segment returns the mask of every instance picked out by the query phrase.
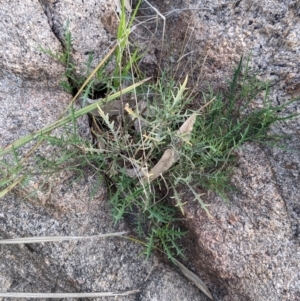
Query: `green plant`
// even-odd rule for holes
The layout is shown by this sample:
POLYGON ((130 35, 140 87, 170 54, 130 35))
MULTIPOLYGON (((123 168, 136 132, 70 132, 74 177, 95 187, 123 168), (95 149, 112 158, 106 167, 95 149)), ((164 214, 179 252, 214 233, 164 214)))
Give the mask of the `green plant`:
MULTIPOLYGON (((170 198, 174 198, 177 207, 184 213, 184 203, 182 196, 187 190, 209 216, 208 205, 201 199, 201 195, 197 191, 197 186, 215 191, 225 198, 230 188, 230 171, 235 161, 234 150, 247 141, 263 142, 270 141, 276 137, 268 136, 267 131, 271 124, 282 119, 277 112, 278 108, 271 106, 268 96, 268 85, 249 75, 248 59, 244 66, 242 57, 234 73, 233 78, 228 87, 228 92, 224 94, 203 94, 203 106, 197 110, 186 109, 194 102, 186 90, 187 80, 179 87, 176 82, 165 73, 156 83, 140 86, 138 93, 142 97, 144 93, 142 89, 147 89, 147 95, 151 95, 151 99, 146 99, 139 109, 125 108, 128 114, 124 127, 117 129, 106 114, 99 107, 100 115, 108 130, 106 136, 99 137, 105 146, 102 151, 109 157, 110 162, 106 174, 111 188, 110 193, 110 201, 115 222, 126 216, 136 224, 138 234, 142 237, 146 237, 147 245, 145 252, 149 257, 149 251, 158 246, 171 258, 182 253, 181 249, 176 243, 177 239, 185 232, 172 227, 180 220, 180 213, 171 206, 170 198), (265 92, 262 109, 251 109, 249 105, 253 99, 261 92, 265 92), (184 125, 189 129, 184 132, 179 132, 184 125), (134 123, 135 129, 131 129, 134 123)), ((292 118, 292 115, 283 118, 292 118)))
MULTIPOLYGON (((43 175, 49 177, 60 171, 68 169, 75 171, 79 177, 85 167, 93 168, 98 176, 106 179, 109 191, 113 217, 116 223, 124 216, 136 226, 138 236, 145 241, 145 253, 147 258, 155 248, 163 250, 168 257, 175 262, 175 256, 179 255, 183 256, 183 251, 177 241, 187 232, 181 229, 180 220, 184 211, 184 200, 183 195, 187 190, 209 216, 208 204, 205 204, 197 190, 198 186, 215 191, 225 197, 229 188, 230 168, 234 163, 234 151, 247 141, 263 142, 273 138, 268 136, 267 131, 270 125, 285 118, 291 118, 295 115, 280 118, 277 113, 278 107, 272 107, 268 99, 268 85, 260 81, 254 76, 250 76, 249 59, 244 65, 242 57, 225 94, 213 91, 202 95, 202 106, 197 108, 193 103, 193 98, 188 91, 187 78, 180 84, 165 70, 155 83, 139 78, 133 76, 141 72, 133 72, 140 57, 137 50, 130 52, 129 36, 137 8, 128 22, 123 3, 116 45, 95 69, 85 78, 77 77, 71 54, 72 39, 67 25, 65 31, 64 53, 60 54, 54 53, 49 50, 43 50, 66 66, 64 87, 75 95, 68 109, 68 114, 52 124, 32 134, 19 139, 5 149, 0 150, 1 162, 1 197, 18 185, 22 186, 32 177, 43 175), (94 145, 79 137, 75 120, 86 114, 91 114, 93 122, 94 145), (119 116, 113 118, 103 106, 113 101, 126 101, 126 93, 134 92, 129 98, 134 97, 134 104, 125 106, 125 111, 119 116), (105 90, 103 98, 77 111, 73 109, 72 103, 82 93, 85 100, 100 90, 105 90), (37 146, 24 158, 18 152, 19 148, 33 141, 38 142, 37 146), (263 91, 265 94, 262 109, 251 109, 250 104, 263 91), (38 147, 42 143, 57 149, 46 157, 38 154, 38 147), (60 137, 51 135, 52 131, 60 127, 64 127, 64 135, 60 137), (112 74, 108 74, 106 68, 110 62, 114 62, 116 67, 112 74), (26 159, 32 154, 34 164, 26 165, 26 159), (97 117, 90 113, 98 109, 97 117), (172 205, 171 199, 175 200, 176 207, 172 205)), ((93 58, 90 55, 86 69, 90 71, 93 58)))
POLYGON ((130 47, 129 38, 136 15, 141 3, 141 0, 139 0, 132 14, 128 20, 125 9, 124 0, 121 0, 122 5, 121 6, 120 22, 118 27, 117 36, 117 43, 118 45, 115 53, 116 67, 114 73, 114 86, 120 86, 120 79, 127 76, 131 73, 133 68, 136 63, 140 60, 141 56, 138 55, 138 51, 137 47, 131 54, 130 51, 130 47))
POLYGON ((75 72, 75 65, 71 55, 72 51, 72 42, 73 42, 70 30, 69 29, 69 20, 67 20, 64 26, 62 42, 63 52, 54 52, 49 48, 47 49, 40 47, 41 51, 47 54, 60 63, 66 68, 63 74, 60 82, 60 86, 68 93, 75 95, 77 90, 81 87, 84 81, 84 78, 78 76, 75 72))

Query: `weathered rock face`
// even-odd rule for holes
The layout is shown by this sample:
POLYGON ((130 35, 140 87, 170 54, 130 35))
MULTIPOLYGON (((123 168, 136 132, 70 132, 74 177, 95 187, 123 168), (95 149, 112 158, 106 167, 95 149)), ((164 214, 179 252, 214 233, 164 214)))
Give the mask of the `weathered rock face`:
MULTIPOLYGON (((281 122, 272 128, 273 133, 291 135, 290 139, 284 140, 285 148, 290 151, 251 144, 245 145, 238 153, 239 160, 232 181, 239 191, 230 196, 229 205, 212 195, 206 197, 213 218, 209 219, 195 204, 191 203, 186 206, 188 226, 195 235, 196 243, 189 248, 190 259, 198 270, 204 271, 213 279, 218 279, 224 292, 217 297, 223 300, 298 300, 300 296, 300 274, 299 201, 300 187, 299 183, 300 149, 300 119, 298 117, 290 121, 281 122)), ((189 42, 181 56, 185 61, 182 68, 184 75, 184 65, 190 66, 194 76, 201 75, 199 91, 209 82, 213 87, 224 87, 225 80, 231 77, 233 65, 237 63, 241 55, 251 53, 251 64, 264 80, 271 80, 270 98, 275 105, 286 103, 292 99, 300 96, 299 86, 300 82, 299 74, 300 38, 300 6, 298 1, 187 1, 155 2, 162 12, 172 11, 176 8, 185 9, 189 8, 198 9, 184 16, 170 16, 169 24, 175 34, 176 26, 176 22, 181 24, 184 17, 189 24, 187 37, 191 34, 189 42), (200 67, 193 70, 198 60, 200 67), (183 58, 183 54, 194 53, 183 58)), ((286 109, 282 114, 299 113, 299 101, 286 109)))
POLYGON ((64 29, 69 22, 68 28, 72 34, 72 57, 75 62, 78 72, 85 74, 86 66, 90 54, 94 58, 92 66, 96 66, 103 58, 103 55, 111 45, 114 40, 112 38, 116 36, 112 34, 117 27, 118 21, 115 7, 116 7, 114 0, 104 0, 96 1, 90 0, 79 2, 81 1, 41 1, 50 27, 60 41, 63 41, 64 29))
MULTIPOLYGON (((74 58, 84 67, 88 53, 94 52, 96 61, 101 59, 108 45, 110 37, 101 21, 106 16, 103 7, 114 9, 113 1, 44 1, 18 1, 2 1, 0 5, 0 54, 1 58, 0 67, 0 126, 1 148, 24 135, 35 131, 56 120, 66 107, 71 97, 59 88, 58 83, 64 68, 41 52, 38 47, 49 48, 54 51, 61 49, 61 37, 64 22, 69 17, 71 30, 75 40, 74 58)), ((110 238, 58 243, 51 243, 15 246, 0 246, 0 290, 12 292, 88 292, 140 290, 138 294, 119 298, 119 300, 208 300, 200 292, 183 277, 153 256, 149 261, 145 262, 140 255, 142 248, 122 238, 110 238)), ((76 175, 71 171, 65 171, 48 181, 43 195, 31 198, 21 189, 0 199, 0 234, 2 238, 54 235, 77 235, 85 236, 128 229, 123 223, 114 229, 103 183, 87 170, 79 181, 74 182, 76 175)), ((80 124, 83 130, 88 129, 87 121, 83 119, 80 124)), ((40 151, 47 152, 47 148, 40 151)))
MULTIPOLYGON (((216 196, 207 196, 213 218, 209 219, 195 204, 189 203, 186 208, 188 226, 194 235, 187 252, 192 268, 206 280, 216 300, 229 301, 263 301, 300 300, 300 238, 299 179, 300 119, 296 118, 273 127, 272 132, 292 135, 286 142, 286 147, 294 152, 251 144, 245 145, 238 153, 239 160, 232 180, 239 191, 230 196, 230 203, 226 204, 216 196)), ((89 54, 93 53, 97 63, 109 47, 115 28, 114 1, 20 1, 2 1, 0 5, 0 65, 0 133, 1 147, 54 121, 68 104, 70 97, 57 86, 64 68, 38 50, 40 46, 57 50, 61 49, 63 25, 68 18, 74 41, 74 57, 82 73, 89 54)), ((169 48, 167 57, 161 58, 171 65, 180 58, 182 77, 190 70, 195 79, 200 73, 199 91, 209 83, 216 88, 223 88, 225 81, 231 74, 242 53, 247 54, 252 51, 252 64, 264 80, 273 80, 270 97, 276 105, 288 102, 291 98, 299 96, 300 6, 298 1, 154 1, 149 1, 163 13, 173 11, 168 16, 165 46, 169 48), (192 11, 175 11, 181 9, 200 8, 192 11), (181 45, 187 42, 186 49, 181 45)), ((143 262, 139 255, 142 249, 121 238, 33 245, 17 247, 5 246, 0 247, 0 290, 27 292, 71 292, 108 291, 140 289, 140 294, 119 298, 125 300, 207 300, 194 287, 154 257, 148 262, 143 262)), ((91 235, 127 229, 124 223, 113 229, 107 204, 105 187, 87 171, 80 181, 73 185, 74 174, 66 171, 54 179, 44 197, 29 200, 19 193, 11 194, 0 200, 0 235, 4 238, 26 236, 65 235, 91 235)), ((164 54, 160 42, 155 44, 140 32, 136 35, 153 49, 143 62, 149 67, 160 60, 159 54, 164 54)), ((144 3, 142 14, 146 17, 154 12, 144 3)), ((289 113, 299 112, 299 102, 288 108, 289 113)), ((81 125, 84 131, 87 127, 84 119, 81 125)))
POLYGON ((244 147, 239 153, 239 162, 234 174, 233 181, 239 192, 231 196, 229 204, 216 197, 206 199, 211 204, 210 212, 214 218, 209 218, 192 204, 187 207, 188 225, 197 238, 197 246, 191 251, 195 265, 216 276, 227 290, 227 296, 222 300, 297 300, 299 291, 299 240, 294 234, 291 217, 287 209, 287 197, 283 195, 274 175, 274 171, 266 154, 258 146, 249 144, 244 147))

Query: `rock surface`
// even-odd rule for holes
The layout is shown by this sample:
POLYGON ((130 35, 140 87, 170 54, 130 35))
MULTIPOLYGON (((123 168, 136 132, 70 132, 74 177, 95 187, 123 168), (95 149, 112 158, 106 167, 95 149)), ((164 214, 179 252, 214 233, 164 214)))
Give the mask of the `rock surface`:
MULTIPOLYGON (((189 203, 186 207, 189 228, 193 234, 187 250, 191 267, 207 283, 217 301, 295 301, 300 299, 300 211, 299 207, 300 121, 299 116, 291 121, 285 121, 273 127, 271 132, 291 135, 290 139, 285 140, 287 151, 270 147, 247 144, 238 153, 239 160, 232 180, 239 191, 231 195, 229 205, 213 194, 206 197, 213 219, 209 219, 195 204, 189 203)), ((283 104, 300 95, 299 61, 300 49, 300 5, 298 1, 222 1, 197 1, 191 0, 148 1, 167 16, 166 55, 160 43, 152 43, 159 31, 149 39, 138 33, 155 32, 156 24, 141 25, 136 37, 144 41, 151 51, 143 62, 149 70, 160 60, 159 54, 165 54, 162 60, 171 65, 180 59, 179 71, 183 77, 190 71, 191 77, 201 75, 198 90, 205 88, 207 83, 222 89, 242 53, 247 54, 252 51, 252 64, 263 79, 272 81, 271 98, 274 104, 283 104), (175 10, 192 8, 198 10, 186 11, 175 10), (186 47, 181 46, 188 41, 186 47)), ((115 29, 114 1, 27 1, 2 1, 0 5, 0 55, 1 59, 0 80, 0 129, 1 147, 55 120, 68 104, 70 97, 57 86, 64 68, 38 50, 39 46, 56 50, 61 49, 63 26, 68 17, 75 42, 73 54, 83 73, 88 54, 93 53, 96 61, 100 60, 111 43, 115 29)), ((82 292, 141 289, 140 294, 119 298, 123 300, 207 300, 190 283, 154 257, 146 263, 138 256, 142 249, 119 237, 86 241, 25 245, 20 247, 0 246, 0 285, 3 290, 25 292, 82 292)), ((72 184, 75 175, 66 171, 56 178, 46 197, 29 200, 17 191, 0 200, 0 235, 4 238, 24 236, 63 235, 90 235, 127 229, 124 223, 113 229, 107 204, 105 186, 87 171, 77 184, 72 184), (99 187, 95 194, 94 187, 99 187)), ((144 3, 140 20, 156 12, 144 3)), ((299 101, 282 113, 299 113, 299 101)))
MULTIPOLYGON (((63 31, 63 22, 69 17, 71 29, 75 39, 74 57, 83 68, 89 52, 95 53, 95 60, 101 59, 110 43, 110 37, 100 19, 106 17, 103 7, 114 8, 114 1, 36 1, 2 1, 0 5, 0 54, 1 58, 0 79, 0 127, 1 147, 4 147, 19 137, 35 131, 56 120, 66 107, 71 97, 57 85, 64 70, 61 66, 39 50, 40 46, 54 50, 61 50, 61 35, 63 31)), ((70 242, 34 244, 17 246, 6 245, 0 246, 0 291, 17 292, 83 292, 122 291, 138 289, 139 293, 125 297, 119 297, 118 300, 208 300, 205 296, 185 278, 169 266, 162 263, 154 256, 147 262, 140 255, 143 249, 134 243, 122 238, 107 238, 70 242)), ((127 230, 123 223, 114 228, 110 215, 105 188, 100 180, 88 171, 78 181, 74 182, 76 175, 70 171, 63 171, 47 187, 48 192, 41 196, 29 197, 20 189, 7 195, 0 200, 0 238, 54 235, 79 235, 83 236, 127 230)), ((82 129, 88 129, 87 121, 81 120, 82 129)), ((101 298, 106 301, 111 298, 101 298)))
MULTIPOLYGON (((299 295, 299 239, 294 233, 292 225, 293 217, 289 215, 287 200, 294 200, 283 195, 267 155, 258 146, 249 144, 239 151, 239 161, 234 174, 233 181, 239 192, 231 196, 229 205, 217 197, 209 197, 206 201, 210 203, 210 212, 213 218, 209 218, 192 204, 186 207, 189 226, 197 238, 197 246, 191 252, 194 264, 219 279, 228 292, 224 294, 223 300, 297 300, 299 295)), ((295 185, 291 190, 296 190, 295 185)))
MULTIPOLYGON (((299 227, 300 223, 299 206, 300 187, 299 183, 300 145, 299 131, 300 127, 300 117, 291 120, 280 122, 270 130, 274 133, 292 136, 283 142, 287 150, 251 144, 245 145, 238 153, 239 161, 234 173, 233 182, 239 191, 231 196, 228 205, 214 195, 207 196, 206 201, 210 203, 210 209, 213 219, 209 219, 204 212, 199 210, 197 204, 189 203, 186 208, 188 220, 187 224, 194 234, 195 244, 191 246, 188 253, 194 266, 210 275, 210 279, 218 279, 220 283, 220 294, 216 297, 220 300, 232 301, 255 300, 265 301, 270 300, 300 300, 300 248, 299 227)), ((225 85, 224 79, 231 78, 232 66, 236 65, 242 53, 246 55, 251 51, 251 64, 263 79, 271 81, 270 97, 274 105, 286 104, 294 98, 299 98, 300 70, 299 60, 300 50, 300 6, 298 1, 201 1, 185 0, 172 3, 153 1, 163 14, 175 9, 198 9, 180 16, 170 17, 168 24, 174 33, 173 38, 176 42, 176 24, 182 24, 183 20, 189 22, 186 36, 181 33, 181 38, 187 36, 188 43, 183 53, 176 57, 183 60, 181 72, 185 73, 184 65, 195 67, 198 61, 199 67, 191 70, 201 75, 199 90, 203 89, 208 82, 214 87, 222 89, 225 85)), ((300 113, 299 100, 286 109, 282 114, 300 113)), ((181 42, 178 36, 177 45, 181 42)))

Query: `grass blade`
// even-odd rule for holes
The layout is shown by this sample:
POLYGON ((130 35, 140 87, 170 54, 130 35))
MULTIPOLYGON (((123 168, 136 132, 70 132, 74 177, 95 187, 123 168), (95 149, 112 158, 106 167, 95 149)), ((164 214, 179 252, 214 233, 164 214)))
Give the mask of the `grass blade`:
POLYGON ((195 274, 188 269, 182 264, 180 262, 173 258, 174 261, 184 275, 191 281, 204 293, 212 300, 213 300, 213 298, 207 287, 203 281, 195 274))
POLYGON ((95 109, 104 102, 107 103, 129 92, 130 92, 150 79, 151 78, 146 78, 146 79, 132 85, 124 89, 109 96, 105 99, 100 99, 96 102, 81 109, 76 111, 72 114, 70 114, 66 117, 62 118, 48 126, 47 126, 33 134, 28 135, 21 138, 17 140, 13 143, 0 151, 0 157, 8 153, 13 149, 17 149, 33 140, 33 139, 37 138, 41 135, 44 135, 49 133, 55 129, 66 124, 71 121, 80 117, 90 112, 95 109))
POLYGON ((126 296, 132 294, 138 293, 140 291, 138 290, 131 290, 133 291, 117 292, 105 292, 83 293, 20 293, 10 292, 12 293, 6 292, 0 292, 0 297, 11 298, 32 298, 36 299, 45 298, 57 299, 66 298, 90 298, 105 297, 126 296))
POLYGON ((20 244, 27 243, 25 244, 32 243, 53 242, 57 242, 69 240, 79 240, 83 239, 102 238, 114 236, 120 236, 128 233, 123 231, 123 232, 110 233, 106 234, 102 234, 91 236, 55 236, 35 237, 29 237, 10 239, 0 240, 0 245, 3 244, 20 244))
POLYGON ((14 182, 6 188, 4 190, 0 191, 0 198, 4 196, 17 185, 26 177, 24 176, 14 182))

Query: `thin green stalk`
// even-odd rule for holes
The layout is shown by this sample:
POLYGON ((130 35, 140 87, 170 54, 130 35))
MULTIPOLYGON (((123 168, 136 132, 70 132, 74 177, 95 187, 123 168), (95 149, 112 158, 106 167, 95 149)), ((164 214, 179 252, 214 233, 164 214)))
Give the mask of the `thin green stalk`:
POLYGON ((0 157, 12 151, 12 149, 17 149, 42 135, 47 134, 51 132, 55 129, 60 127, 70 122, 75 118, 76 119, 92 111, 103 104, 104 102, 107 103, 119 97, 123 94, 130 92, 150 79, 151 78, 146 79, 141 81, 121 90, 121 91, 115 93, 109 96, 105 99, 100 99, 96 102, 85 107, 53 123, 34 133, 35 134, 30 134, 17 140, 13 143, 0 151, 0 157))

